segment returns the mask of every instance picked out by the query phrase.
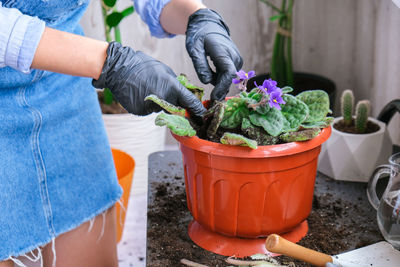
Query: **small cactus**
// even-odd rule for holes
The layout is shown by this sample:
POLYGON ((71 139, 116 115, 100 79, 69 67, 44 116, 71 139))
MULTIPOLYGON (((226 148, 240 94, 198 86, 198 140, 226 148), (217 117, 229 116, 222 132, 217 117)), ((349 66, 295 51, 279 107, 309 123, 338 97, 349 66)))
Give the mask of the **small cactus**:
POLYGON ((362 100, 357 103, 356 110, 355 126, 357 133, 365 133, 366 128, 369 114, 370 112, 370 101, 366 100, 362 100))
POLYGON ((346 126, 350 126, 352 123, 352 118, 354 102, 354 96, 352 90, 346 89, 348 90, 343 91, 341 99, 341 110, 343 118, 344 123, 346 126))

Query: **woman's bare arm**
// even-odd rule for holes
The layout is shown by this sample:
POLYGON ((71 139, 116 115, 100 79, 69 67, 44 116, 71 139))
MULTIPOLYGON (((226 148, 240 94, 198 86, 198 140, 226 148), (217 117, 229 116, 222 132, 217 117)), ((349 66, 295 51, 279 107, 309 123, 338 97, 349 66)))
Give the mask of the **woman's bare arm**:
MULTIPOLYGON (((46 27, 38 46, 31 67, 33 68, 51 71, 71 75, 89 77, 96 79, 99 77, 106 58, 106 51, 108 46, 107 42, 93 39, 69 33, 56 30, 46 27)), ((189 16, 199 9, 206 7, 198 0, 171 0, 163 9, 160 20, 163 27, 167 32, 175 34, 184 34, 186 29, 189 16)))
POLYGON ((46 27, 38 46, 32 63, 32 68, 45 70, 77 76, 90 77, 96 79, 100 76, 101 71, 106 58, 106 51, 108 46, 107 42, 96 40, 78 35, 56 30, 46 27))
POLYGON ((207 8, 200 1, 194 0, 171 0, 163 9, 161 14, 160 19, 161 24, 165 31, 174 34, 185 34, 187 26, 189 16, 198 10, 202 8, 207 8))

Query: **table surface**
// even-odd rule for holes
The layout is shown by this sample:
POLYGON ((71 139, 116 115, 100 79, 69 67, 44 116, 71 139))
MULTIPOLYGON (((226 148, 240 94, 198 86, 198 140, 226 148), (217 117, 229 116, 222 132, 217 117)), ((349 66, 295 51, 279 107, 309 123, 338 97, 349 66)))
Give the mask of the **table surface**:
MULTIPOLYGON (((191 241, 187 234, 187 226, 191 219, 190 212, 185 208, 186 202, 180 203, 173 203, 181 194, 185 194, 184 177, 181 155, 180 151, 163 151, 150 154, 149 159, 148 208, 146 261, 148 266, 181 266, 177 258, 175 262, 169 255, 176 254, 180 248, 185 248, 182 252, 182 258, 191 256, 193 261, 201 262, 201 257, 224 259, 225 257, 213 254, 200 248, 191 241), (160 202, 161 196, 172 202, 171 205, 160 202), (173 240, 169 241, 168 236, 173 240)), ((336 227, 344 227, 348 234, 346 245, 350 250, 360 246, 360 241, 369 244, 383 240, 376 225, 376 212, 369 203, 366 194, 366 183, 335 181, 317 172, 314 197, 326 197, 334 209, 339 202, 341 215, 334 223, 336 227), (357 213, 353 209, 357 207, 357 213)))

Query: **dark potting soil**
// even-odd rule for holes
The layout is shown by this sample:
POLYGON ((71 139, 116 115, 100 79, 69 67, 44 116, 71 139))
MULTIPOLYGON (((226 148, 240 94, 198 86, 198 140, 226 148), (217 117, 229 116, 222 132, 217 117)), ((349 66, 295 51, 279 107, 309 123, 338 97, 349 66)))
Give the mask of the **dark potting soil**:
MULTIPOLYGON (((352 124, 348 126, 344 124, 344 121, 342 120, 339 121, 333 125, 334 128, 339 131, 349 133, 356 134, 360 134, 356 131, 355 127, 354 118, 352 121, 352 124)), ((374 122, 368 121, 367 124, 366 131, 362 134, 366 134, 373 133, 379 131, 380 128, 379 125, 375 124, 374 122)))
MULTIPOLYGON (((164 151, 153 153, 149 158, 149 191, 147 237, 147 266, 154 267, 163 266, 185 266, 180 263, 181 258, 213 267, 229 266, 225 261, 227 257, 214 254, 203 249, 192 242, 187 233, 187 227, 192 218, 186 206, 186 200, 184 176, 180 151, 164 151)), ((307 219, 309 227, 307 235, 298 243, 302 246, 333 255, 375 243, 383 240, 376 223, 376 212, 369 204, 366 195, 366 184, 360 183, 334 181, 319 173, 316 180, 313 204, 311 214, 307 219)), ((282 264, 294 262, 296 266, 312 266, 282 255, 275 258, 282 264)))

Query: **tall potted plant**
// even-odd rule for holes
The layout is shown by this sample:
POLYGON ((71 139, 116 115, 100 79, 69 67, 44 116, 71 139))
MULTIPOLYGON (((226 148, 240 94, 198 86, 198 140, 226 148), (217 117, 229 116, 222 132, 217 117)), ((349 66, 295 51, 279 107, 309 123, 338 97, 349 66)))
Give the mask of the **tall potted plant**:
POLYGON ((292 49, 293 29, 293 16, 294 0, 281 0, 281 4, 280 7, 267 0, 258 0, 271 8, 275 14, 270 17, 270 21, 275 22, 277 26, 274 41, 269 73, 261 74, 249 81, 251 85, 255 81, 258 83, 262 83, 265 79, 270 77, 274 80, 277 81, 279 86, 289 86, 294 88, 293 94, 296 95, 306 90, 310 90, 321 89, 328 93, 330 101, 330 106, 332 110, 335 105, 336 87, 334 83, 328 78, 313 74, 293 71, 292 49))
MULTIPOLYGON (((130 114, 114 99, 110 91, 106 88, 98 92, 99 96, 99 101, 102 109, 104 122, 111 146, 127 153, 133 157, 136 163, 135 172, 136 189, 140 193, 145 193, 147 190, 147 184, 139 181, 146 181, 147 177, 147 157, 152 152, 164 149, 165 141, 165 130, 155 126, 154 121, 157 115, 156 113, 145 116, 138 116, 130 114)), ((120 11, 117 9, 117 0, 102 0, 101 3, 104 25, 105 37, 108 42, 114 41, 121 42, 122 38, 119 26, 122 21, 129 16, 134 13, 134 7, 130 6, 120 11)))
POLYGON ((199 125, 184 118, 185 111, 162 101, 155 96, 146 98, 157 103, 171 114, 161 113, 156 120, 157 125, 165 125, 170 128, 182 151, 188 207, 194 219, 189 228, 189 235, 194 242, 205 249, 224 255, 248 256, 257 253, 265 253, 264 238, 260 238, 272 233, 280 233, 290 240, 296 242, 306 235, 308 228, 305 220, 311 211, 315 177, 321 144, 327 140, 330 134, 330 119, 325 116, 330 112, 328 95, 322 90, 307 91, 295 96, 291 95, 291 87, 278 88, 276 82, 269 79, 250 91, 246 93, 246 81, 255 73, 240 71, 234 82, 243 90, 240 94, 212 106, 205 114, 203 124, 199 125))

